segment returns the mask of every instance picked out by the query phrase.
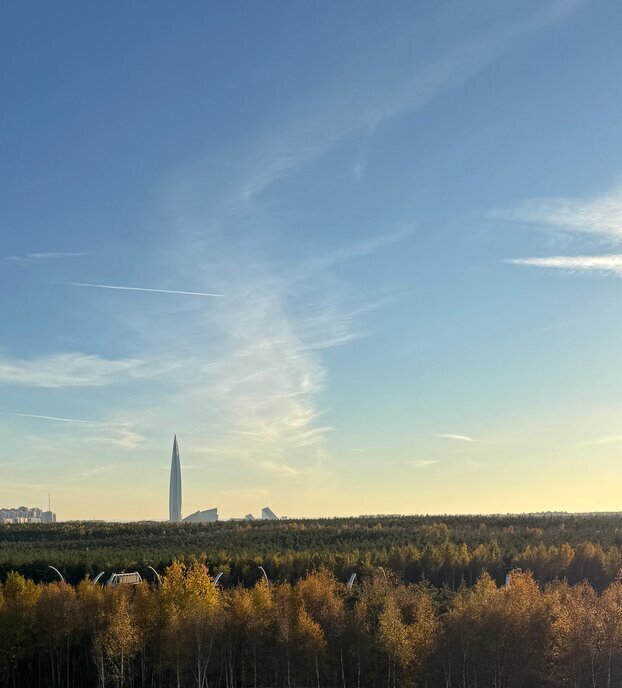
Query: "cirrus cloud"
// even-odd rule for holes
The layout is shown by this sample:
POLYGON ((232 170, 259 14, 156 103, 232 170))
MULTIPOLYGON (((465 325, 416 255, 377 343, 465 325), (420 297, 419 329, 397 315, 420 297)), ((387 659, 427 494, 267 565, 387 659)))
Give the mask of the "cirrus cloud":
POLYGON ((101 386, 116 382, 125 377, 141 377, 143 362, 137 359, 106 359, 98 356, 76 352, 55 354, 29 359, 13 359, 6 357, 0 357, 0 384, 6 384, 47 388, 101 386))
POLYGON ((476 441, 475 439, 466 435, 460 434, 449 433, 440 434, 436 435, 437 438, 442 439, 455 440, 453 441, 466 442, 470 443, 476 441))
POLYGON ((535 226, 547 231, 581 234, 615 243, 622 242, 622 184, 618 184, 609 191, 586 198, 540 198, 530 199, 513 208, 492 211, 491 217, 535 226))
MULTIPOLYGON (((603 244, 614 245, 622 242, 622 183, 606 192, 583 198, 549 198, 531 199, 513 208, 493 211, 492 217, 536 227, 545 231, 554 233, 581 236, 603 244)), ((562 270, 578 273, 592 272, 622 276, 622 254, 594 254, 592 255, 561 255, 538 257, 515 258, 505 261, 510 264, 562 270)))

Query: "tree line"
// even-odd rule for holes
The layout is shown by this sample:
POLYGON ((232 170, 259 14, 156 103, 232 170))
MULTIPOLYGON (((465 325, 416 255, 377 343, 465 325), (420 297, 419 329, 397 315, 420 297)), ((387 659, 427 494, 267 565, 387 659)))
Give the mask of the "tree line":
POLYGON ((423 583, 402 583, 391 573, 378 568, 349 587, 327 570, 315 571, 293 584, 261 582, 252 587, 218 587, 203 561, 171 563, 158 585, 105 587, 83 580, 77 587, 61 582, 37 584, 12 571, 0 587, 0 685, 16 688, 139 688, 329 687, 350 688, 480 688, 575 687, 608 688, 622 684, 622 585, 618 580, 599 592, 585 581, 574 586, 563 580, 540 587, 531 572, 514 571, 505 585, 499 586, 484 571, 471 587, 463 586, 454 593, 423 583))
POLYGON ((149 565, 161 571, 177 558, 196 557, 210 562, 213 572, 223 572, 223 586, 254 585, 259 579, 258 565, 264 566, 271 580, 294 583, 312 570, 327 569, 344 582, 354 571, 362 575, 380 566, 407 583, 427 581, 438 587, 447 586, 454 591, 463 584, 472 585, 484 570, 500 585, 508 570, 519 567, 532 570, 540 585, 565 578, 572 584, 586 579, 600 592, 614 581, 622 565, 622 517, 618 515, 544 515, 536 516, 464 517, 375 517, 274 522, 197 524, 143 523, 134 524, 80 523, 0 525, 0 581, 14 570, 37 582, 48 582, 55 578, 48 565, 57 566, 69 582, 75 584, 102 571, 138 570, 145 578, 151 576, 149 565))

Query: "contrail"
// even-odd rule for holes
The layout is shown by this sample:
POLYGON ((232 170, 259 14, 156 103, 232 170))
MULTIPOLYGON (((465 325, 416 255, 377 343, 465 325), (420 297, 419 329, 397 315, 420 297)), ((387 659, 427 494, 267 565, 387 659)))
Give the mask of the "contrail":
POLYGON ((62 282, 61 285, 103 289, 132 291, 149 292, 184 295, 189 295, 205 297, 223 297, 223 294, 185 291, 137 287, 131 286, 110 285, 98 284, 84 283, 62 282))
POLYGON ((60 259, 64 258, 79 257, 87 255, 85 252, 44 252, 30 253, 23 256, 6 256, 3 260, 20 263, 21 262, 34 262, 42 260, 60 259))
POLYGON ((93 424, 97 425, 102 424, 97 421, 93 421, 87 420, 66 418, 58 417, 54 417, 42 415, 33 414, 17 413, 13 413, 9 415, 20 417, 31 418, 47 420, 64 422, 77 423, 88 424, 93 425, 93 424))

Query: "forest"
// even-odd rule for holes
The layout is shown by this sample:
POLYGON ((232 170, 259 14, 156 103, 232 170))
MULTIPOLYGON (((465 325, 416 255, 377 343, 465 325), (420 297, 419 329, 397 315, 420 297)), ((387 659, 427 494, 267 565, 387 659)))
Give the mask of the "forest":
POLYGON ((622 515, 541 514, 526 516, 398 516, 203 524, 73 522, 0 526, 0 685, 15 688, 130 688, 235 687, 444 688, 611 687, 622 685, 622 515), (145 580, 137 586, 101 586, 112 571, 139 571, 145 580), (50 565, 59 568, 67 582, 58 580, 50 565), (107 572, 98 585, 92 582, 99 571, 107 572), (159 581, 148 566, 159 571, 159 581))
POLYGON ((472 586, 462 585, 454 592, 427 583, 405 583, 381 568, 364 574, 350 587, 325 569, 312 572, 293 584, 260 582, 252 587, 217 585, 203 561, 173 562, 163 573, 161 583, 103 587, 86 580, 74 586, 61 582, 36 584, 17 573, 9 573, 0 588, 0 685, 15 688, 127 688, 235 687, 442 688, 612 687, 622 685, 622 584, 616 581, 600 592, 584 581, 575 585, 559 580, 540 587, 530 572, 514 570, 500 587, 484 571, 472 586))
POLYGON ((174 561, 193 557, 208 564, 212 574, 223 572, 220 582, 225 587, 254 585, 261 576, 258 566, 263 566, 272 582, 294 583, 312 571, 324 568, 344 583, 353 572, 363 576, 380 566, 405 583, 425 582, 454 591, 464 584, 471 586, 484 571, 500 586, 511 569, 531 570, 540 586, 561 579, 573 584, 586 580, 599 592, 615 581, 622 566, 622 514, 598 515, 545 514, 513 516, 396 516, 202 524, 69 522, 53 524, 0 525, 0 581, 12 570, 36 582, 51 582, 56 577, 48 565, 57 567, 69 583, 75 584, 87 577, 93 578, 101 571, 138 571, 148 580, 153 580, 149 565, 161 572, 174 561))

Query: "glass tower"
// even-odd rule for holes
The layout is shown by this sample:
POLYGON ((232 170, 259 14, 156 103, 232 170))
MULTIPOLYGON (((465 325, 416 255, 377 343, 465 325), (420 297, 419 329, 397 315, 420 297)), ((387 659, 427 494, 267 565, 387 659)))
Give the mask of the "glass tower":
POLYGON ((169 501, 169 522, 181 522, 182 518, 182 488, 181 477, 180 458, 176 435, 175 434, 172 453, 170 478, 169 501))

